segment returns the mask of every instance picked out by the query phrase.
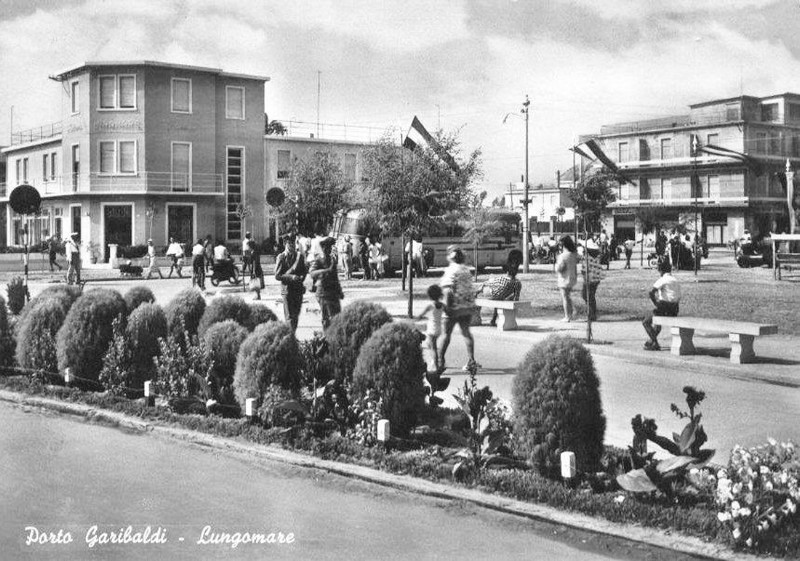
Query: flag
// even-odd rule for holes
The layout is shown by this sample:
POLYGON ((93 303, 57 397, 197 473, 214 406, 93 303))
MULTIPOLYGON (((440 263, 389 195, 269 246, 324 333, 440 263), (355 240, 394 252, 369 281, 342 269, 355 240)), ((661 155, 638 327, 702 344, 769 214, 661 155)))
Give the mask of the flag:
POLYGON ((698 146, 698 151, 711 155, 731 158, 746 164, 756 175, 760 175, 764 172, 762 165, 754 158, 733 150, 709 144, 705 146, 698 146))
POLYGON ((425 128, 415 115, 408 133, 403 143, 404 147, 412 151, 419 146, 429 146, 437 155, 442 160, 454 171, 458 172, 460 168, 453 157, 447 152, 425 128))
POLYGON ((579 155, 592 161, 599 160, 605 166, 618 176, 620 183, 632 183, 629 179, 623 175, 617 166, 603 151, 597 142, 593 139, 590 139, 585 142, 571 148, 570 150, 579 155))

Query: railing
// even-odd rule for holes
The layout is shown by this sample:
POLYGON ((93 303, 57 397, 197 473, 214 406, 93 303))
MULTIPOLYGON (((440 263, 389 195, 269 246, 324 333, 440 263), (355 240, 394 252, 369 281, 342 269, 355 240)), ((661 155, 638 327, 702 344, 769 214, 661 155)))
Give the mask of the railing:
MULTIPOLYGON (((223 194, 223 174, 188 174, 165 172, 141 172, 133 175, 106 175, 95 173, 60 176, 48 180, 36 179, 27 182, 36 187, 42 195, 65 195, 75 193, 179 193, 202 194, 223 194)), ((0 197, 5 198, 14 186, 0 185, 0 197)))
POLYGON ((52 123, 31 129, 18 132, 12 133, 11 138, 11 145, 23 144, 57 136, 62 134, 63 130, 62 121, 52 123))
MULTIPOLYGON (((381 138, 387 132, 386 128, 363 126, 355 126, 343 124, 320 123, 299 121, 281 121, 286 131, 286 136, 292 137, 315 138, 326 140, 340 140, 369 143, 375 142, 381 138)), ((280 135, 269 135, 278 137, 280 135)))

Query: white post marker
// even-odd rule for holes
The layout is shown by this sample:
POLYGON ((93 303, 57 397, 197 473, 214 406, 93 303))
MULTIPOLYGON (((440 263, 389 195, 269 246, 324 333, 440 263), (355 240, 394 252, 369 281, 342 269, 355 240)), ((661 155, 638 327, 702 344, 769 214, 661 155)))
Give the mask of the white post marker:
POLYGON ((64 377, 65 384, 69 385, 73 380, 73 377, 72 372, 70 367, 66 367, 68 368, 65 368, 64 377))
POLYGON ((248 398, 246 399, 245 410, 245 415, 252 418, 254 416, 255 412, 255 399, 253 398, 248 398))
POLYGON ((561 474, 564 479, 571 479, 575 477, 576 473, 576 460, 574 452, 566 451, 561 453, 561 474))
POLYGON ((386 419, 380 419, 377 424, 377 440, 384 443, 388 441, 390 437, 390 421, 386 419))
POLYGON ((144 381, 144 398, 146 406, 150 406, 154 404, 154 394, 152 390, 152 381, 144 381))

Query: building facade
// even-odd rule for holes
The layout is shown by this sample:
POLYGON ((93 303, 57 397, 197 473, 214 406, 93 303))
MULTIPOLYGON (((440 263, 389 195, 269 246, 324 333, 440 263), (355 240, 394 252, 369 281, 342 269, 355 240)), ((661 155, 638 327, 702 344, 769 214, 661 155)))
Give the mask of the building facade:
POLYGON ((762 98, 749 96, 709 101, 689 106, 688 114, 637 122, 613 124, 601 127, 600 134, 583 136, 581 140, 594 139, 630 182, 621 185, 603 225, 610 231, 641 236, 641 217, 646 211, 665 226, 682 225, 689 232, 700 231, 711 245, 721 245, 738 238, 748 228, 755 236, 788 229, 785 170, 788 160, 793 169, 800 163, 800 94, 786 93, 762 98), (714 146, 733 151, 747 157, 740 157, 704 152, 704 148, 714 146), (691 149, 695 137, 699 150, 691 149))
POLYGON ((20 245, 23 218, 14 214, 7 201, 13 187, 25 183, 36 186, 43 198, 41 215, 28 218, 33 243, 53 234, 63 237, 77 231, 87 250, 91 241, 102 259, 109 257, 109 245, 139 245, 151 237, 156 245, 165 245, 171 236, 186 244, 209 234, 219 239, 239 240, 247 227, 262 237, 264 221, 264 85, 268 77, 233 74, 217 69, 145 61, 131 62, 88 62, 52 76, 62 90, 62 122, 12 135, 12 144, 2 150, 7 164, 6 182, 0 188, 0 209, 5 215, 5 244, 20 245), (239 205, 251 207, 253 213, 243 225, 239 205))

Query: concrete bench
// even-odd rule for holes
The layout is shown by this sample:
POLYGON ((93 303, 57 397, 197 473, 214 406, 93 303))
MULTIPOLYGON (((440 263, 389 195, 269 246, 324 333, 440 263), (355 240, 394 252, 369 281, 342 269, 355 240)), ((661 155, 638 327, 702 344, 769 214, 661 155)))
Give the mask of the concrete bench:
POLYGON ((731 345, 730 361, 735 364, 740 364, 753 361, 755 357, 753 346, 754 338, 758 336, 775 334, 779 331, 777 325, 705 318, 679 316, 677 317, 653 316, 653 324, 669 327, 672 336, 671 353, 675 355, 684 355, 695 354, 695 348, 692 340, 695 330, 711 332, 728 332, 731 345))
POLYGON ((784 269, 788 271, 796 269, 800 269, 800 253, 784 253, 778 252, 775 259, 778 278, 779 281, 782 277, 781 273, 784 269))
POLYGON ((525 301, 493 300, 480 298, 475 300, 475 306, 490 308, 498 310, 498 314, 501 321, 497 323, 498 330, 504 331, 517 329, 518 325, 516 319, 517 311, 522 309, 531 307, 531 302, 525 301))

